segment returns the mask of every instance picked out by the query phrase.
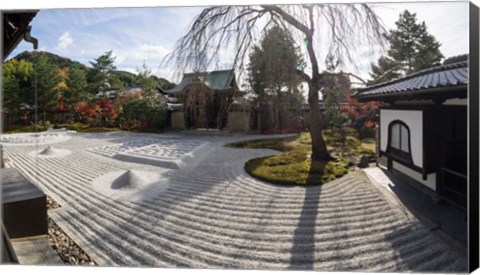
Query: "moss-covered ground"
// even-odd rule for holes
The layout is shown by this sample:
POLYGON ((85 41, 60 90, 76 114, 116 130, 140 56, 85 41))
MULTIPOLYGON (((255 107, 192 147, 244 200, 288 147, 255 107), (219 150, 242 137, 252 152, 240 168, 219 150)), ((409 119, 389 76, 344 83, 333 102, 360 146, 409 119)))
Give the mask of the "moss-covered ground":
POLYGON ((276 150, 283 152, 282 154, 253 159, 246 162, 245 167, 246 172, 254 177, 268 182, 291 185, 318 185, 335 179, 341 177, 349 172, 354 167, 356 159, 363 155, 370 157, 374 155, 375 143, 374 139, 370 139, 362 141, 358 140, 352 133, 343 140, 335 134, 325 130, 324 137, 327 143, 327 146, 333 159, 326 162, 312 162, 310 158, 311 152, 311 141, 309 133, 302 133, 295 137, 243 141, 225 145, 231 148, 260 148, 276 150))

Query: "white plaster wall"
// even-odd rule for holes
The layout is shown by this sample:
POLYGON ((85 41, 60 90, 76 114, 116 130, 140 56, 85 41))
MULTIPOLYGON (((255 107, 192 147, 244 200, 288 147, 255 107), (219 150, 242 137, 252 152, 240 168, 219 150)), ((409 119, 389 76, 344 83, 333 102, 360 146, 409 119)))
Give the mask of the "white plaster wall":
POLYGON ((436 173, 428 174, 426 180, 423 180, 422 175, 422 174, 407 167, 397 162, 393 161, 392 160, 393 165, 393 169, 397 170, 410 177, 424 185, 431 189, 435 191, 436 189, 436 173))
POLYGON ((444 102, 443 101, 443 105, 452 105, 467 106, 468 102, 468 99, 466 98, 461 99, 459 98, 452 98, 454 99, 449 99, 444 102))
POLYGON ((423 115, 421 110, 403 110, 382 109, 380 112, 380 129, 381 133, 380 138, 380 148, 382 151, 386 151, 388 143, 388 126, 392 121, 396 120, 400 120, 407 124, 410 130, 411 153, 414 165, 423 168, 423 115))

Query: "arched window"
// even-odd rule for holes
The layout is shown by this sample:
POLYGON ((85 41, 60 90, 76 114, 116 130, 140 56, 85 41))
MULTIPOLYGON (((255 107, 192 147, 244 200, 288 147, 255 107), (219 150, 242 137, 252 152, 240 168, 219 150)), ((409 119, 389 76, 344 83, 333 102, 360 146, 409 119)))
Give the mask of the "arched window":
POLYGON ((389 124, 388 133, 389 133, 388 137, 388 141, 387 152, 388 153, 405 161, 412 162, 410 140, 410 131, 408 126, 403 122, 399 120, 395 120, 389 124))

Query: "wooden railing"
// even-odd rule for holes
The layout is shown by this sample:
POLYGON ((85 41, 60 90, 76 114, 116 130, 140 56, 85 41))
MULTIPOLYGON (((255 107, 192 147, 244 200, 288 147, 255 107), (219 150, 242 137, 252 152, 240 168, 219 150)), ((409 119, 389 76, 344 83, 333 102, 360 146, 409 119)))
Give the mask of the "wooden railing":
POLYGON ((467 175, 462 174, 456 171, 443 167, 441 167, 439 171, 437 182, 437 192, 442 199, 459 207, 466 210, 467 204, 467 188, 468 180, 467 175))

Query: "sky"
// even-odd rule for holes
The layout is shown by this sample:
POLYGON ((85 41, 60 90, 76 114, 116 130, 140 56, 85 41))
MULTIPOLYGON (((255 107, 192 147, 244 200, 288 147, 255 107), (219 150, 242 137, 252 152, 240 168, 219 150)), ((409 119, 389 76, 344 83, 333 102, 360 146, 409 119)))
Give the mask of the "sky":
MULTIPOLYGON (((46 51, 78 61, 86 65, 95 58, 108 51, 112 50, 115 57, 115 64, 119 70, 134 72, 145 63, 157 75, 176 82, 180 81, 178 72, 173 72, 171 67, 160 67, 161 59, 173 49, 176 41, 186 33, 190 24, 194 18, 203 8, 199 7, 147 7, 145 8, 119 8, 43 9, 39 12, 32 22, 32 35, 39 39, 39 50, 46 51)), ((445 57, 468 53, 468 2, 421 2, 417 3, 373 3, 372 7, 383 22, 386 29, 393 29, 400 13, 406 9, 417 14, 417 18, 419 22, 425 21, 429 31, 442 45, 440 49, 445 57)), ((345 65, 344 70, 352 72, 367 79, 371 61, 375 62, 383 52, 379 50, 372 52, 362 45, 355 49, 353 62, 345 65)), ((32 50, 32 45, 22 41, 9 58, 25 50, 32 50)), ((228 61, 232 59, 232 53, 227 53, 222 59, 226 61, 222 66, 228 66, 228 61)), ((319 60, 323 65, 324 56, 319 56, 319 60)), ((323 55, 322 49, 318 49, 319 55, 323 55)))

